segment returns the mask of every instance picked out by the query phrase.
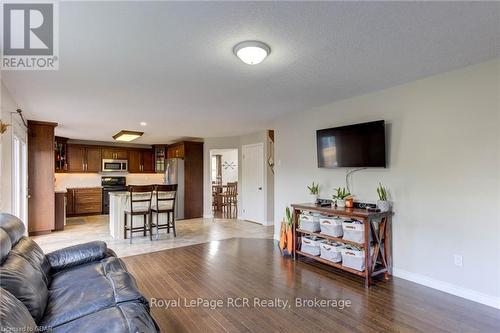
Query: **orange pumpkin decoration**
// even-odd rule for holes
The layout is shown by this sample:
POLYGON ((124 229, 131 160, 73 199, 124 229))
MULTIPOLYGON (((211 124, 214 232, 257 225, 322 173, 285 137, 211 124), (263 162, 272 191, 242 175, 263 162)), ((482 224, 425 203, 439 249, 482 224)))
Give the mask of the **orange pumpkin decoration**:
POLYGON ((286 225, 284 221, 283 220, 281 224, 280 237, 279 246, 281 251, 282 251, 286 248, 287 242, 286 227, 286 225))
POLYGON ((290 227, 289 225, 286 232, 287 238, 287 250, 289 255, 292 255, 293 251, 293 229, 291 224, 290 227))

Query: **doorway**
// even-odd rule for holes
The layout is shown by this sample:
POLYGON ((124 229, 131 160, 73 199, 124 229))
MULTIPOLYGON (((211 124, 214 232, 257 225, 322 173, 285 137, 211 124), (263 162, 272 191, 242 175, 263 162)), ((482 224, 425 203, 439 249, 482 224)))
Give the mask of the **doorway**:
POLYGON ((238 216, 238 179, 239 175, 238 164, 238 149, 214 149, 210 151, 212 198, 212 210, 214 218, 236 219, 238 216))
POLYGON ((242 149, 242 204, 243 202, 242 211, 243 219, 261 224, 265 224, 266 219, 265 204, 265 194, 264 183, 265 179, 264 170, 264 143, 256 143, 258 144, 244 145, 242 149))

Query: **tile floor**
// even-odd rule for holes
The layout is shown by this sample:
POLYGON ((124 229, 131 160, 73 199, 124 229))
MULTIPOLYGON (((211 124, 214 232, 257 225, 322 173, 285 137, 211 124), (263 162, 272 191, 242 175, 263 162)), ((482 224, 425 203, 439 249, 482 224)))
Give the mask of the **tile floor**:
POLYGON ((67 219, 67 223, 64 231, 32 237, 41 247, 47 253, 63 247, 96 240, 101 240, 106 242, 109 248, 113 249, 119 257, 123 257, 203 243, 215 240, 220 240, 232 238, 273 238, 273 226, 265 226, 247 221, 231 219, 201 219, 181 220, 177 221, 177 238, 171 233, 167 235, 166 230, 160 230, 159 240, 150 241, 149 236, 143 237, 141 233, 134 233, 133 244, 129 244, 129 240, 113 240, 109 234, 108 215, 98 215, 96 216, 72 217, 67 219))

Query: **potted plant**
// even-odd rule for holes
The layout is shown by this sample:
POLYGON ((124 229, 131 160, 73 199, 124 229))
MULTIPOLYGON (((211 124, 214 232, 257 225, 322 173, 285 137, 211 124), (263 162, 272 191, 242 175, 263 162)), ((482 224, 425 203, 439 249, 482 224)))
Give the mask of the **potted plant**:
POLYGON ((334 201, 336 201, 336 206, 341 208, 345 207, 345 199, 352 195, 343 187, 338 187, 340 188, 335 189, 335 193, 333 196, 334 201))
POLYGON ((314 182, 309 186, 307 186, 308 189, 310 193, 309 192, 310 196, 312 202, 315 203, 317 202, 319 195, 319 184, 315 184, 315 182, 314 182))
POLYGON ((379 199, 377 202, 377 207, 381 212, 385 212, 390 210, 391 206, 389 201, 388 200, 387 192, 386 188, 379 183, 379 187, 377 187, 377 191, 379 199))
POLYGON ((293 232, 292 228, 293 222, 293 218, 289 207, 286 207, 285 213, 285 217, 282 221, 281 225, 279 246, 283 254, 293 255, 293 232), (286 253, 285 251, 286 248, 286 253))

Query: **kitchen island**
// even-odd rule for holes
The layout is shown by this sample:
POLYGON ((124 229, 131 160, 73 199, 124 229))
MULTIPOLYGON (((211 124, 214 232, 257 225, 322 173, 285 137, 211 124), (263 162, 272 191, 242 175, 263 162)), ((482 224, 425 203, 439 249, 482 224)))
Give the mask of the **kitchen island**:
MULTIPOLYGON (((118 240, 125 239, 124 234, 124 213, 126 208, 130 210, 130 193, 125 191, 121 191, 117 192, 109 192, 109 220, 110 234, 113 239, 118 240)), ((133 216, 133 227, 142 227, 144 222, 143 216, 133 216)), ((159 224, 167 224, 167 214, 159 214, 159 224)), ((141 207, 147 207, 148 203, 134 203, 134 209, 138 209, 141 207)), ((137 232, 133 237, 141 237, 137 232)), ((156 200, 155 196, 154 194, 152 204, 156 200)), ((156 213, 153 217, 156 223, 156 213)), ((130 233, 127 233, 127 237, 130 237, 130 233)), ((130 220, 130 214, 127 218, 130 220)), ((134 201, 136 197, 134 194, 134 201)))

